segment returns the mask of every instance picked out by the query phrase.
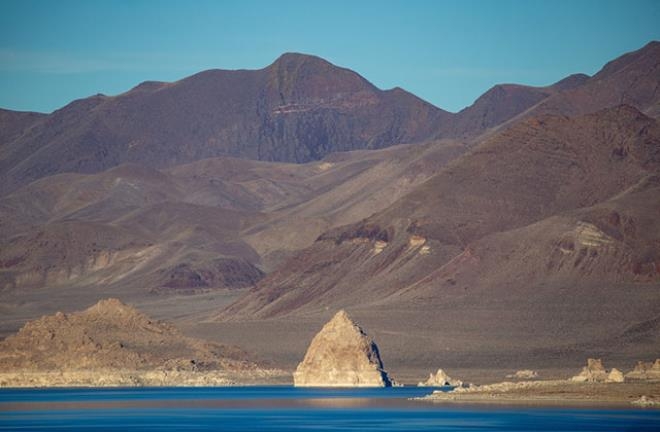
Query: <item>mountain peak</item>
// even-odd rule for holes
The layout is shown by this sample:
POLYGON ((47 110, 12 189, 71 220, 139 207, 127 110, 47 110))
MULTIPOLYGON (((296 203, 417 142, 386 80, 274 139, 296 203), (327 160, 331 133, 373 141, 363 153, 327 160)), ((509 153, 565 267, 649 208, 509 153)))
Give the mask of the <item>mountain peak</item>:
POLYGON ((273 62, 271 66, 276 65, 282 65, 301 64, 306 62, 311 63, 315 63, 328 65, 332 65, 331 63, 324 59, 320 57, 313 55, 303 53, 293 52, 286 52, 281 55, 273 62))
POLYGON ((559 91, 569 90, 580 86, 584 84, 590 77, 589 75, 582 73, 577 73, 568 76, 556 82, 549 87, 559 91))
POLYGON ((632 68, 643 71, 656 68, 660 62, 660 42, 656 41, 651 41, 643 47, 635 51, 626 53, 608 63, 593 77, 599 79, 613 75, 625 69, 632 68))

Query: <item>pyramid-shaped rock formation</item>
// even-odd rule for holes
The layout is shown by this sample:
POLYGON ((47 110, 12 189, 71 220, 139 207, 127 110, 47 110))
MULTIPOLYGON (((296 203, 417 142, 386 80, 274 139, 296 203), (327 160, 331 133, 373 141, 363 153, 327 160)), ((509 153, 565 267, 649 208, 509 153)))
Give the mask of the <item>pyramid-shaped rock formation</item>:
POLYGON ((345 311, 341 310, 331 319, 313 339, 302 362, 298 366, 293 375, 295 386, 320 387, 382 387, 391 386, 392 382, 385 371, 376 345, 365 333, 362 329, 353 322, 345 311))

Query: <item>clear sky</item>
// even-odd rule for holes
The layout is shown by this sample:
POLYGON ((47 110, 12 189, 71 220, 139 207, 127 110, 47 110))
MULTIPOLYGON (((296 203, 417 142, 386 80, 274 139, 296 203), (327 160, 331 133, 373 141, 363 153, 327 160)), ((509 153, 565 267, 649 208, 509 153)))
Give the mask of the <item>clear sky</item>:
POLYGON ((118 94, 145 80, 173 81, 208 68, 263 68, 284 52, 300 52, 318 55, 338 65, 353 69, 382 89, 399 86, 446 110, 457 111, 471 103, 495 83, 510 82, 532 85, 547 85, 575 72, 594 73, 607 61, 660 38, 660 0, 579 0, 387 1, 330 0, 282 1, 216 1, 118 0, 110 1, 0 0, 0 108, 49 112, 75 99, 98 93, 118 94))

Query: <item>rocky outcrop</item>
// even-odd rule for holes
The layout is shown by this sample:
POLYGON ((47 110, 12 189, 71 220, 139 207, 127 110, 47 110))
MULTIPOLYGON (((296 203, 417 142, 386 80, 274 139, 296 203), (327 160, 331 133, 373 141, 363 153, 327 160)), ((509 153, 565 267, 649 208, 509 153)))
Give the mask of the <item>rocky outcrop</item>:
POLYGON ((589 358, 587 361, 587 366, 583 367, 579 374, 572 377, 570 381, 579 382, 604 382, 607 378, 607 373, 600 359, 595 359, 589 358))
POLYGON ((506 378, 511 378, 515 379, 528 380, 535 379, 539 377, 539 375, 537 371, 527 369, 525 370, 519 370, 517 371, 513 374, 506 375, 506 378))
POLYGON ((437 374, 430 374, 428 379, 424 382, 419 382, 418 386, 422 387, 424 386, 431 387, 454 386, 458 387, 463 385, 463 382, 460 380, 454 379, 448 376, 446 372, 442 369, 438 369, 437 374))
POLYGON ((63 386, 150 385, 225 385, 237 380, 240 374, 252 375, 264 372, 253 363, 246 360, 246 355, 237 348, 208 342, 184 336, 171 324, 153 320, 136 309, 116 299, 103 300, 83 311, 67 314, 61 312, 29 322, 16 334, 8 337, 0 343, 0 386, 63 386))
POLYGON ((587 360, 587 366, 584 367, 578 375, 572 377, 570 380, 574 382, 603 382, 607 383, 622 382, 625 380, 622 372, 615 368, 614 368, 608 373, 602 363, 601 359, 593 359, 591 358, 587 360))
POLYGON ((329 321, 313 339, 302 362, 298 366, 293 376, 295 386, 309 387, 313 386, 326 387, 382 387, 391 386, 392 382, 385 371, 376 345, 359 326, 354 323, 345 311, 341 310, 329 321))
POLYGON ((657 385, 650 383, 634 383, 626 382, 614 385, 603 382, 577 382, 569 380, 537 380, 535 381, 505 382, 486 385, 472 386, 468 388, 460 387, 448 392, 437 390, 430 395, 418 399, 420 400, 441 403, 497 403, 518 404, 527 406, 531 404, 548 405, 581 405, 585 404, 600 405, 604 403, 626 404, 630 403, 640 406, 656 406, 660 398, 660 389, 657 385))
POLYGON ((640 398, 635 400, 630 403, 641 407, 651 407, 660 406, 660 400, 656 400, 645 395, 642 395, 640 398))
POLYGON ((625 378, 623 373, 619 370, 615 368, 613 368, 608 375, 606 382, 613 383, 620 383, 625 381, 625 378))
POLYGON ((632 371, 626 374, 625 377, 626 379, 639 380, 651 380, 653 381, 660 380, 660 359, 656 359, 655 362, 649 362, 639 361, 632 371))

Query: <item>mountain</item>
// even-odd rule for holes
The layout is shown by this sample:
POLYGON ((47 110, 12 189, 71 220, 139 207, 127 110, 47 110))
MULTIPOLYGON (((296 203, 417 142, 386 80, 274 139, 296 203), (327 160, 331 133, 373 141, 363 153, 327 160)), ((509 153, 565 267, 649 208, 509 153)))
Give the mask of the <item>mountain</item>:
POLYGON ((264 275, 256 266, 260 258, 238 235, 242 221, 251 217, 242 211, 201 205, 184 200, 185 188, 179 186, 175 179, 153 169, 134 165, 123 165, 96 175, 64 174, 40 180, 5 197, 0 207, 0 286, 9 291, 46 286, 90 286, 102 289, 117 284, 139 290, 196 290, 222 287, 235 288, 250 286, 264 275))
POLYGON ((629 106, 622 106, 575 118, 548 116, 529 119, 493 136, 470 152, 448 164, 439 172, 385 209, 358 223, 329 231, 320 236, 313 246, 297 255, 261 282, 254 292, 237 303, 228 313, 268 316, 292 312, 304 307, 345 306, 371 298, 381 298, 418 281, 431 270, 461 256, 470 248, 470 244, 490 234, 516 229, 563 212, 593 206, 618 194, 650 175, 660 173, 660 129, 657 122, 629 106))
POLYGON ((49 115, 0 111, 0 124, 11 123, 0 135, 0 193, 4 194, 42 177, 64 172, 95 173, 126 163, 137 163, 159 169, 219 156, 230 156, 265 161, 306 162, 320 159, 331 152, 381 148, 396 144, 444 138, 474 139, 482 133, 531 113, 582 114, 624 103, 631 105, 652 116, 658 115, 659 98, 657 89, 660 42, 652 42, 641 49, 612 61, 593 77, 577 74, 545 88, 509 84, 495 86, 467 108, 456 114, 445 112, 399 88, 381 91, 356 73, 313 56, 291 53, 283 55, 266 68, 258 70, 208 70, 173 83, 145 82, 125 93, 112 97, 98 95, 75 101, 49 115))
POLYGON ((99 95, 76 101, 42 119, 29 130, 3 145, 0 167, 5 192, 45 176, 66 172, 92 173, 130 162, 161 168, 217 156, 235 156, 257 160, 299 162, 316 160, 331 152, 368 148, 379 148, 398 143, 420 141, 430 136, 436 122, 449 114, 400 89, 381 91, 354 72, 333 65, 317 57, 299 54, 284 54, 268 67, 258 70, 208 70, 173 83, 145 82, 125 93, 114 97, 99 95))
POLYGON ((549 113, 571 115, 585 114, 602 108, 622 104, 632 105, 649 116, 657 118, 660 114, 660 93, 658 89, 658 83, 660 79, 660 42, 653 41, 636 51, 628 53, 608 63, 597 73, 588 79, 581 85, 550 97, 533 110, 531 114, 549 113))
MULTIPOLYGON (((95 174, 60 174, 36 181, 4 197, 0 205, 0 306, 4 308, 6 323, 32 313, 22 305, 42 306, 42 313, 91 302, 111 294, 133 302, 184 295, 218 296, 218 308, 256 282, 299 249, 307 246, 326 229, 357 221, 389 205, 467 149, 459 142, 441 141, 418 145, 402 145, 380 150, 349 152, 330 155, 322 161, 303 164, 273 163, 230 158, 213 158, 159 170, 136 164, 126 164, 95 174), (52 290, 59 294, 52 299, 52 290)), ((180 314, 191 317, 200 310, 192 306, 180 314)), ((8 329, 15 330, 15 324, 8 324, 8 329)))
POLYGON ((505 123, 550 97, 564 91, 579 87, 589 79, 588 75, 580 74, 574 74, 552 85, 544 87, 536 87, 513 84, 499 84, 490 89, 476 100, 471 106, 465 108, 455 115, 451 122, 441 126, 438 134, 442 136, 467 137, 476 136, 485 131, 505 123))
POLYGON ((625 104, 633 106, 649 116, 656 118, 660 115, 660 94, 658 90, 660 71, 660 42, 653 41, 636 51, 625 54, 607 64, 592 77, 584 74, 571 75, 548 87, 534 87, 511 84, 501 84, 493 87, 476 100, 474 104, 457 113, 451 121, 440 125, 438 131, 438 136, 473 137, 492 128, 506 127, 508 123, 517 121, 529 116, 539 116, 545 114, 551 114, 572 116, 594 112, 604 108, 625 104))
POLYGON ((23 112, 0 109, 0 147, 12 141, 22 134, 31 126, 45 117, 45 114, 30 112, 23 112))
POLYGON ((660 165, 660 124, 632 107, 625 105, 574 118, 548 115, 527 119, 485 139, 480 145, 441 168, 439 172, 387 208, 358 223, 331 229, 259 282, 251 292, 225 309, 219 317, 222 328, 232 328, 232 322, 260 319, 275 323, 322 316, 329 310, 347 308, 371 327, 413 336, 382 347, 393 354, 395 367, 410 368, 409 352, 420 354, 420 365, 436 357, 457 368, 476 367, 492 361, 492 368, 529 364, 548 368, 547 356, 573 362, 592 352, 625 359, 651 355, 657 344, 657 331, 660 243, 658 217, 660 165))
POLYGON ((627 361, 647 357, 657 343, 657 288, 660 284, 657 216, 660 137, 657 115, 658 43, 653 43, 613 61, 592 77, 576 74, 547 87, 499 84, 457 115, 444 112, 400 90, 380 91, 358 75, 312 56, 285 55, 262 71, 207 71, 174 83, 145 83, 118 97, 95 96, 75 102, 49 115, 1 111, 0 182, 0 333, 6 335, 43 313, 75 310, 112 295, 136 305, 156 318, 172 320, 187 334, 238 345, 279 366, 294 367, 301 359, 313 329, 343 307, 383 339, 389 363, 397 376, 415 383, 440 366, 470 378, 461 369, 536 369, 581 363, 585 356, 618 356, 627 361))

